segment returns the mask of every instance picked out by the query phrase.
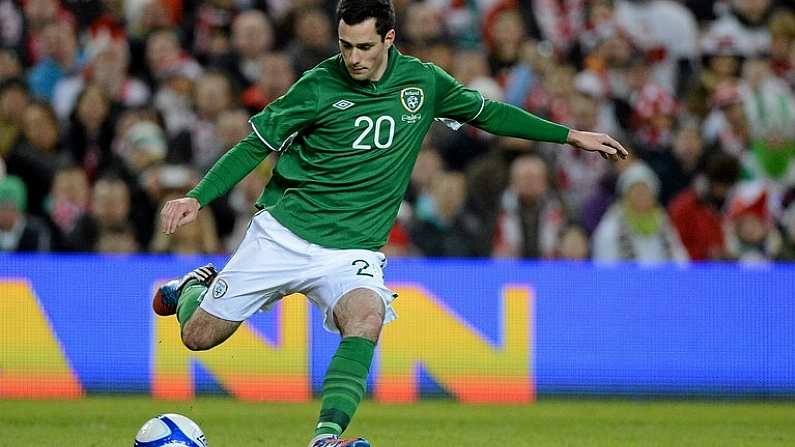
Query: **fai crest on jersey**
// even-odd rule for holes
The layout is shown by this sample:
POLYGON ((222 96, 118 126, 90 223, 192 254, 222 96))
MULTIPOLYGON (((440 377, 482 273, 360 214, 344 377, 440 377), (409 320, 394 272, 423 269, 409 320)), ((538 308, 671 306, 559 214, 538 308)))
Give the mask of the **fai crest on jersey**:
POLYGON ((424 93, 422 89, 417 87, 410 87, 402 90, 400 94, 400 99, 403 106, 408 112, 412 113, 416 113, 422 106, 424 102, 424 93))
POLYGON ((215 299, 221 298, 227 292, 228 286, 227 282, 222 279, 218 279, 213 287, 212 294, 215 299))

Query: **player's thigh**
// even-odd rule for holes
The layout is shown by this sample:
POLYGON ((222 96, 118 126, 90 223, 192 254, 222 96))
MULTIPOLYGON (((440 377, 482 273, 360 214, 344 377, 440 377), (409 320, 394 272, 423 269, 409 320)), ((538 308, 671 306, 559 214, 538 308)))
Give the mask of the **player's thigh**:
POLYGON ((397 295, 384 284, 383 268, 386 259, 382 253, 365 250, 326 250, 325 252, 314 254, 315 262, 321 266, 306 292, 307 296, 319 307, 324 316, 324 326, 329 332, 337 333, 341 331, 335 320, 335 307, 345 320, 353 318, 371 318, 374 313, 382 317, 382 324, 394 320, 396 316, 390 305, 397 295), (336 307, 345 296, 347 304, 340 308, 336 307))
POLYGON ((185 346, 192 350, 202 350, 209 349, 221 343, 230 337, 237 329, 240 325, 242 321, 231 321, 218 318, 199 308, 194 313, 184 326, 181 333, 183 342, 185 346))

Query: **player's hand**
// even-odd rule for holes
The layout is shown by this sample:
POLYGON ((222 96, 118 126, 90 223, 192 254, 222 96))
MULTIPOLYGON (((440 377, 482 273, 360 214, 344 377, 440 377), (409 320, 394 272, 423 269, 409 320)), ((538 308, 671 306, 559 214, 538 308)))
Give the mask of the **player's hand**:
POLYGON ((169 235, 174 233, 178 227, 193 222, 196 218, 201 204, 194 198, 186 197, 168 201, 162 209, 160 214, 161 218, 161 228, 164 233, 169 235))
POLYGON ((625 159, 630 154, 621 144, 607 134, 600 133, 579 131, 573 129, 570 130, 567 142, 573 146, 584 150, 599 153, 603 158, 611 160, 625 159))

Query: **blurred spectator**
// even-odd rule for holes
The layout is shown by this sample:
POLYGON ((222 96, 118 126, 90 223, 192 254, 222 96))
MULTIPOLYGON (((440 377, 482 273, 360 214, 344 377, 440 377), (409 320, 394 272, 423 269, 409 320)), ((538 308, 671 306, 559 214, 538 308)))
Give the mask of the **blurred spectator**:
POLYGON ((430 187, 430 193, 419 197, 416 205, 413 222, 409 226, 410 240, 420 251, 424 256, 435 257, 454 256, 459 257, 472 256, 469 240, 477 236, 478 227, 477 222, 467 211, 464 207, 466 200, 466 179, 462 173, 444 172, 433 177, 430 187))
POLYGON ((571 100, 575 93, 575 80, 576 70, 571 65, 556 65, 548 68, 540 84, 536 84, 535 88, 530 93, 525 106, 529 111, 539 114, 557 122, 572 123, 571 100))
POLYGON ((111 254, 124 254, 133 253, 139 251, 139 246, 136 240, 134 231, 130 225, 121 224, 119 225, 110 226, 99 234, 97 242, 95 246, 96 251, 100 253, 111 254))
POLYGON ((0 49, 0 82, 4 82, 11 79, 23 78, 23 70, 18 55, 13 51, 9 49, 0 49))
POLYGON ((644 55, 653 64, 651 68, 653 81, 669 92, 682 92, 683 79, 688 77, 694 66, 698 52, 698 27, 694 14, 678 2, 671 0, 650 0, 640 1, 616 0, 616 24, 627 31, 644 55))
POLYGON ((58 116, 64 121, 74 109, 77 99, 88 83, 92 83, 101 90, 108 99, 119 106, 130 107, 136 107, 144 105, 148 102, 150 95, 150 90, 143 82, 129 75, 129 48, 127 42, 121 39, 110 39, 107 35, 93 40, 93 54, 88 64, 82 72, 68 78, 63 79, 56 84, 53 99, 53 106, 58 116))
POLYGON ((413 169, 411 175, 407 195, 408 201, 415 205, 420 196, 430 194, 431 184, 434 178, 443 172, 443 162, 437 150, 429 145, 427 136, 423 143, 424 147, 419 152, 413 169))
POLYGON ((48 251, 50 247, 50 234, 45 224, 36 217, 25 213, 27 201, 25 185, 20 178, 13 176, 7 176, 0 179, 0 251, 7 252, 29 252, 48 251))
MULTIPOLYGON (((593 192, 593 187, 607 171, 609 165, 604 163, 601 157, 596 154, 581 151, 570 148, 554 148, 555 156, 555 166, 557 174, 557 183, 564 199, 569 207, 579 210, 593 192)), ((584 94, 574 94, 570 102, 574 128, 584 128, 602 131, 599 127, 599 104, 595 98, 584 94)))
POLYGON ((146 38, 146 54, 147 66, 151 80, 157 82, 165 79, 177 72, 182 73, 192 78, 198 76, 202 70, 201 66, 190 55, 183 51, 176 32, 170 29, 164 29, 153 32, 146 38))
POLYGON ((24 32, 23 41, 18 44, 25 53, 23 58, 26 66, 34 66, 47 55, 47 43, 44 35, 44 31, 47 26, 57 21, 67 21, 71 20, 71 16, 60 8, 59 0, 28 0, 23 4, 24 12, 24 32))
POLYGON ((28 83, 33 96, 46 101, 51 101, 57 82, 66 77, 79 72, 85 62, 85 58, 80 52, 77 42, 73 25, 67 21, 56 21, 45 26, 42 32, 44 46, 43 57, 28 73, 28 83))
POLYGON ((504 258, 549 258, 553 256, 559 232, 565 220, 564 210, 559 200, 549 186, 548 169, 543 159, 537 155, 529 154, 518 157, 511 166, 509 187, 503 193, 493 244, 493 256, 504 258))
POLYGON ((526 30, 524 22, 518 10, 512 8, 496 9, 492 16, 487 18, 484 30, 484 37, 488 50, 490 67, 492 75, 496 77, 499 82, 520 59, 522 47, 526 37, 526 30))
POLYGON ((749 60, 745 65, 745 77, 748 89, 744 91, 744 108, 750 124, 752 141, 751 152, 743 158, 745 168, 753 178, 769 179, 780 186, 771 192, 777 192, 786 187, 795 185, 795 164, 793 160, 795 152, 795 96, 784 81, 774 76, 770 69, 768 61, 763 59, 749 60))
POLYGON ((196 83, 193 96, 196 113, 195 119, 186 130, 177 136, 174 142, 175 149, 183 154, 191 154, 186 161, 202 172, 206 171, 228 147, 224 147, 216 126, 216 121, 221 113, 231 107, 233 103, 233 96, 232 87, 227 76, 220 72, 206 72, 196 83))
POLYGON ((768 52, 770 48, 770 35, 768 31, 768 25, 772 13, 775 0, 728 0, 728 8, 722 7, 718 18, 709 29, 709 33, 716 29, 721 29, 738 41, 744 44, 744 56, 754 56, 763 54, 768 52))
POLYGON ((264 53, 260 58, 260 71, 256 81, 243 94, 241 99, 243 104, 253 114, 257 113, 271 102, 286 92, 296 79, 296 74, 289 57, 286 53, 280 52, 264 53))
POLYGON ((471 85, 475 80, 490 78, 488 63, 485 56, 481 51, 471 50, 460 50, 455 54, 455 58, 452 75, 463 85, 471 85))
MULTIPOLYGON (((154 96, 153 105, 163 118, 165 129, 170 138, 174 138, 182 132, 188 130, 195 119, 195 114, 193 108, 193 95, 194 83, 201 73, 197 65, 195 70, 191 64, 180 64, 175 70, 165 73, 154 96)), ((186 160, 190 159, 190 151, 182 156, 186 160)))
POLYGON ((129 188, 121 178, 111 175, 107 175, 97 179, 92 190, 90 211, 79 218, 73 231, 67 241, 69 249, 76 251, 91 251, 98 250, 103 251, 99 247, 103 238, 109 235, 118 235, 122 232, 113 229, 125 229, 129 227, 133 229, 133 241, 137 247, 145 236, 142 228, 135 230, 135 222, 131 213, 131 200, 129 188))
POLYGON ((388 257, 406 257, 418 255, 418 251, 412 242, 409 232, 409 227, 413 218, 411 206, 404 200, 399 208, 396 220, 388 236, 387 243, 379 250, 388 257))
POLYGON ((770 196, 764 182, 750 182, 742 185, 736 189, 730 200, 726 225, 727 247, 729 254, 732 258, 744 263, 759 263, 772 261, 778 258, 782 249, 782 237, 775 225, 769 204, 770 196))
POLYGON ((739 178, 740 166, 735 158, 721 153, 715 153, 706 165, 706 174, 697 177, 691 186, 674 197, 668 208, 670 216, 691 259, 696 261, 729 259, 729 255, 726 248, 723 227, 725 216, 725 204, 732 189, 739 178))
POLYGON ((571 261, 581 261, 590 259, 590 245, 587 233, 583 227, 577 224, 570 223, 564 226, 561 230, 557 242, 554 258, 557 259, 571 261))
POLYGON ((48 199, 47 208, 48 216, 53 228, 54 250, 73 250, 69 242, 75 238, 74 234, 78 222, 88 211, 91 193, 88 179, 84 170, 77 166, 68 164, 61 167, 56 171, 53 182, 52 190, 48 199))
POLYGON ((648 158, 648 163, 661 182, 660 195, 660 201, 665 207, 677 193, 688 187, 699 173, 704 171, 705 153, 698 121, 693 118, 684 117, 679 127, 674 133, 672 150, 661 151, 648 158))
POLYGON ((519 10, 533 37, 550 42, 558 55, 567 55, 576 43, 579 31, 586 27, 589 2, 582 0, 526 0, 519 3, 524 7, 519 10))
POLYGON ((633 128, 634 132, 633 139, 636 143, 637 152, 639 157, 647 161, 660 153, 670 151, 673 140, 674 119, 678 111, 678 105, 676 100, 670 92, 655 84, 645 83, 631 98, 631 104, 633 111, 634 124, 633 128))
POLYGON ((769 32, 771 40, 770 49, 771 67, 776 76, 788 82, 790 88, 795 87, 795 65, 793 65, 792 55, 795 48, 795 11, 781 9, 776 11, 771 17, 769 24, 769 32))
POLYGON ((635 158, 631 156, 626 159, 619 160, 615 163, 611 164, 607 171, 598 181, 595 185, 592 193, 582 206, 579 213, 579 218, 590 235, 593 234, 602 218, 609 208, 616 200, 618 194, 617 187, 617 180, 621 173, 634 163, 635 158))
POLYGON ((694 78, 689 89, 687 98, 688 110, 697 116, 704 117, 708 112, 709 100, 716 92, 717 87, 724 84, 729 85, 738 84, 742 60, 751 53, 746 42, 737 37, 736 30, 732 25, 726 26, 716 26, 710 28, 701 38, 702 64, 702 69, 694 78))
POLYGON ((43 103, 34 102, 29 104, 22 112, 22 136, 6 156, 6 166, 9 174, 19 176, 25 183, 28 189, 28 204, 30 213, 44 217, 43 204, 45 196, 49 193, 56 166, 57 155, 59 151, 59 130, 57 121, 53 111, 49 106, 43 103))
POLYGON ((141 120, 132 124, 122 132, 123 138, 117 150, 126 167, 133 176, 138 177, 149 169, 158 165, 163 162, 166 156, 167 146, 165 135, 161 128, 153 122, 148 120, 141 120))
POLYGON ((740 159, 751 146, 751 127, 743 103, 742 89, 732 81, 725 81, 716 88, 710 100, 711 111, 704 122, 702 131, 706 144, 714 150, 721 150, 740 159))
POLYGON ((172 17, 168 8, 170 2, 159 1, 155 0, 128 0, 124 2, 124 16, 128 33, 134 38, 145 36, 154 30, 166 28, 173 25, 172 17))
POLYGON ((216 120, 216 124, 217 132, 223 148, 229 149, 252 132, 251 126, 248 122, 249 116, 243 109, 231 109, 223 111, 219 114, 216 120))
POLYGON ((329 18, 322 10, 315 8, 309 8, 298 13, 294 18, 295 39, 289 44, 286 50, 293 62, 297 73, 301 73, 313 67, 318 63, 336 53, 338 49, 329 18))
POLYGON ((792 202, 783 214, 781 220, 781 225, 783 230, 784 242, 779 259, 791 262, 795 262, 795 202, 792 202))
POLYGON ((0 82, 0 157, 5 158, 21 134, 23 126, 23 115, 19 112, 26 109, 29 101, 28 91, 24 83, 18 79, 12 78, 0 82))
POLYGON ((622 173, 618 179, 618 189, 620 198, 603 217, 593 236, 593 252, 594 260, 607 262, 624 261, 635 261, 646 264, 673 261, 686 262, 688 257, 676 230, 671 223, 665 211, 657 201, 660 186, 659 181, 653 171, 641 162, 635 162, 622 173))
POLYGON ((403 17, 399 19, 403 25, 400 32, 396 37, 407 52, 417 57, 426 56, 428 55, 423 53, 423 49, 431 43, 444 37, 444 27, 440 22, 440 11, 428 2, 409 2, 403 17))
POLYGON ((491 256, 498 215, 501 211, 500 206, 500 199, 509 182, 509 167, 505 153, 501 153, 499 148, 487 155, 472 161, 467 167, 466 173, 468 185, 467 202, 466 208, 471 210, 472 216, 479 220, 479 228, 477 232, 480 236, 470 241, 470 245, 476 257, 485 257, 491 256))
POLYGON ((264 69, 262 56, 272 50, 274 41, 272 26, 269 19, 263 12, 256 10, 247 10, 235 17, 232 26, 232 43, 233 51, 220 61, 220 66, 232 75, 233 79, 241 88, 245 88, 257 81, 264 69))
MULTIPOLYGON (((2 0, 0 3, 0 48, 11 48, 20 45, 22 39, 24 23, 21 11, 18 7, 17 2, 10 0, 2 0)), ((0 80, 3 80, 2 74, 0 74, 0 80)))
POLYGON ((94 179, 101 171, 113 167, 115 163, 111 148, 114 120, 111 109, 111 102, 102 90, 94 84, 88 84, 77 99, 77 106, 71 116, 69 126, 64 141, 65 148, 73 162, 84 169, 90 180, 94 179))
POLYGON ((203 61, 210 61, 229 52, 231 45, 229 37, 229 30, 232 26, 235 15, 238 12, 236 2, 228 0, 210 0, 197 3, 195 18, 193 25, 193 46, 190 51, 199 59, 203 61))

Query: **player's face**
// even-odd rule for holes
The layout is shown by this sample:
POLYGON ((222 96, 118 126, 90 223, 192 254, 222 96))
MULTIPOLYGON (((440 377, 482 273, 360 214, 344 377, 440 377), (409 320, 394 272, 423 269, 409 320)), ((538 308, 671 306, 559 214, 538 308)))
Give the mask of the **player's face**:
POLYGON ((395 35, 394 30, 390 30, 385 36, 383 40, 376 30, 376 21, 374 17, 355 25, 348 25, 343 20, 339 21, 338 31, 340 50, 350 76, 357 81, 376 81, 381 78, 387 66, 388 50, 394 41, 395 35))

